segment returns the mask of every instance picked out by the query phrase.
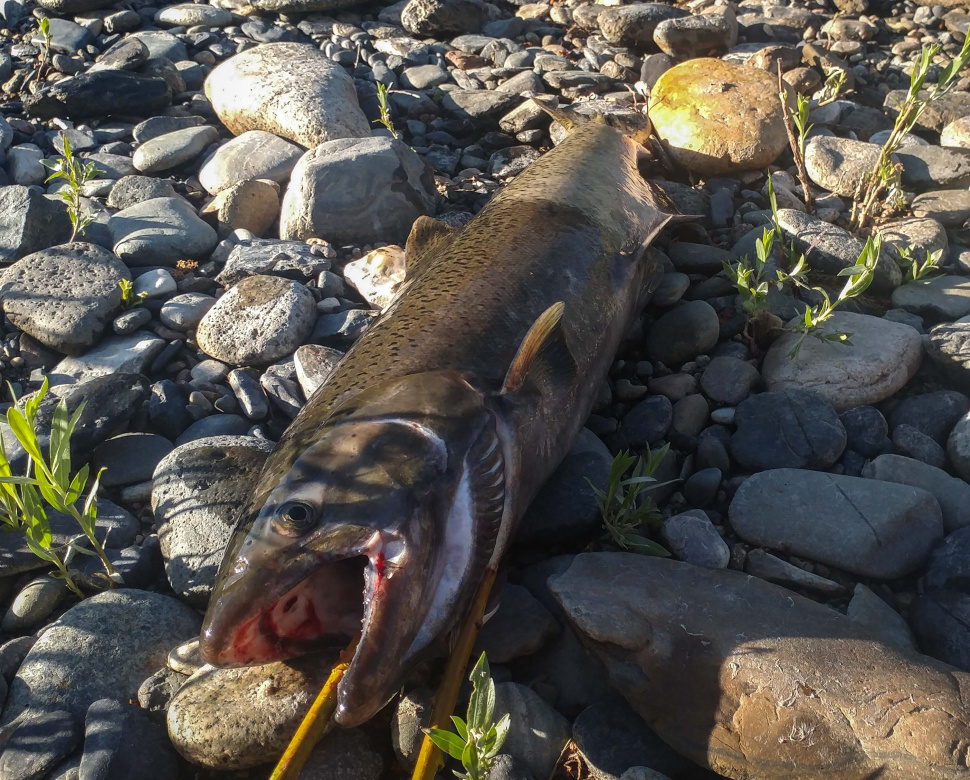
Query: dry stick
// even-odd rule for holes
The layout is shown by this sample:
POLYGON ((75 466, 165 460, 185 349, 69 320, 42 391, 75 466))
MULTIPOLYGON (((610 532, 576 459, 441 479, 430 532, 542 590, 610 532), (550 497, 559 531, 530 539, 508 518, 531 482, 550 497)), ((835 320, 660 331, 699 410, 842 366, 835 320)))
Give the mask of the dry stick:
POLYGON ((798 170, 798 176, 804 192, 804 200, 809 213, 814 214, 813 201, 807 171, 794 130, 793 125, 786 101, 786 91, 782 76, 781 60, 777 60, 777 66, 779 97, 785 126, 794 160, 798 170))
POLYGON ((310 754, 317 743, 329 730, 332 725, 332 717, 337 705, 337 688, 355 653, 360 637, 359 633, 341 654, 337 664, 333 668, 328 679, 308 711, 270 777, 270 780, 296 780, 310 754))
MULTIPOLYGON (((477 636, 497 571, 494 567, 490 567, 486 570, 467 617, 460 630, 455 647, 449 658, 441 684, 436 694, 429 728, 447 728, 455 708, 469 658, 477 636)), ((431 780, 443 763, 441 752, 434 744, 426 733, 424 737, 411 780, 431 780)))

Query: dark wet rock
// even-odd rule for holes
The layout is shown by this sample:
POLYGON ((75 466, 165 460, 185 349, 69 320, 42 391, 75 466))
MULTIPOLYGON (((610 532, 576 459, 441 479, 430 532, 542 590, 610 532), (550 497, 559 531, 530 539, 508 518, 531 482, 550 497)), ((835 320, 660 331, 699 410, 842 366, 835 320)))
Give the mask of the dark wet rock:
POLYGON ((152 386, 148 409, 150 422, 163 436, 170 440, 175 440, 194 420, 186 410, 187 396, 180 386, 171 380, 163 379, 152 386))
POLYGON ((0 262, 10 262, 68 240, 71 233, 71 225, 63 203, 43 195, 34 188, 17 185, 0 186, 0 262))
POLYGON ((11 780, 36 780, 43 778, 76 748, 82 742, 82 732, 79 719, 60 709, 36 713, 27 719, 13 732, 0 757, 0 775, 11 780))
POLYGON ((670 428, 672 421, 672 406, 670 400, 662 395, 649 397, 635 405, 624 417, 621 426, 621 434, 632 444, 639 447, 644 445, 657 443, 665 437, 670 428))
POLYGON ((273 446, 270 441, 246 436, 224 436, 197 440, 176 448, 159 463, 153 479, 152 505, 158 527, 166 573, 174 591, 194 605, 202 608, 207 602, 223 552, 235 523, 240 496, 246 491, 259 472, 273 446))
POLYGON ((926 585, 928 590, 946 589, 970 594, 970 529, 963 527, 949 534, 932 552, 929 559, 926 577, 926 585))
POLYGON ((122 486, 138 483, 152 478, 156 465, 172 450, 173 446, 170 440, 160 435, 148 433, 130 432, 108 439, 96 447, 93 453, 93 466, 96 470, 105 469, 100 483, 106 487, 122 486))
POLYGON ((899 425, 909 425, 941 444, 945 443, 951 431, 956 424, 970 409, 970 399, 962 393, 948 390, 941 390, 914 396, 900 400, 893 408, 889 415, 889 424, 894 431, 899 425))
POLYGON ((666 365, 678 365, 714 347, 718 342, 720 326, 717 314, 707 301, 691 301, 676 307, 663 315, 653 324, 647 337, 647 350, 651 359, 662 362, 666 365))
MULTIPOLYGON (((864 243, 843 229, 802 212, 791 209, 780 209, 778 213, 779 222, 786 239, 794 241, 797 250, 806 254, 807 262, 812 269, 822 273, 834 276, 843 270, 855 266, 864 248, 864 243)), ((888 293, 900 285, 902 276, 899 266, 887 252, 883 252, 878 259, 872 284, 873 290, 888 293)))
POLYGON ((827 468, 838 460, 846 446, 846 432, 837 414, 827 401, 816 393, 798 390, 760 393, 747 399, 738 406, 735 416, 736 433, 731 437, 731 454, 745 469, 758 470, 781 468, 827 468))
POLYGON ((970 671, 970 594, 947 590, 937 590, 920 597, 913 606, 911 620, 913 629, 920 647, 926 654, 966 671, 970 671))
POLYGON ((164 727, 152 720, 149 715, 138 707, 111 699, 101 699, 91 704, 86 713, 84 747, 79 769, 79 780, 109 780, 138 777, 147 780, 174 780, 178 775, 178 757, 168 740, 164 727))
POLYGON ((554 618, 526 588, 516 585, 506 585, 501 592, 498 610, 485 624, 479 634, 473 658, 485 652, 491 663, 506 663, 516 658, 532 654, 539 650, 547 639, 559 633, 560 627, 554 618))
POLYGON ((617 780, 629 768, 635 766, 649 766, 672 776, 687 768, 687 763, 669 748, 642 720, 626 702, 620 699, 613 698, 609 701, 590 706, 577 717, 572 728, 572 736, 581 755, 589 766, 593 778, 597 780, 617 780))
POLYGON ((858 406, 841 414, 839 418, 846 432, 848 448, 853 450, 868 458, 873 458, 883 452, 888 438, 889 426, 885 418, 879 410, 871 406, 858 406))
MULTIPOLYGON (((55 410, 60 400, 64 400, 69 411, 72 415, 80 405, 85 404, 71 439, 71 454, 75 462, 82 462, 97 445, 104 441, 113 432, 129 420, 148 395, 148 385, 144 378, 138 374, 116 373, 62 388, 56 388, 45 397, 38 408, 36 419, 39 446, 45 451, 49 446, 49 433, 55 410)), ((4 442, 8 457, 15 468, 26 459, 26 454, 12 435, 4 433, 4 442)))
POLYGON ((569 452, 541 489, 516 530, 514 544, 537 550, 580 547, 593 540, 602 531, 602 517, 594 492, 587 479, 597 488, 605 491, 613 458, 607 447, 587 429, 582 429, 569 452))
POLYGON ((786 468, 761 472, 750 477, 739 488, 730 505, 730 524, 745 541, 841 568, 852 573, 883 579, 892 579, 910 573, 923 564, 932 548, 943 537, 943 523, 939 504, 931 493, 908 485, 786 468))
POLYGON ((76 118, 101 117, 109 114, 148 115, 167 105, 170 100, 169 87, 163 79, 143 76, 121 70, 104 70, 79 75, 59 82, 25 100, 25 109, 33 116, 46 119, 61 116, 76 118))
POLYGON ((730 405, 737 405, 745 399, 760 379, 760 374, 754 366, 747 362, 735 358, 723 356, 713 358, 701 377, 701 386, 708 398, 715 402, 730 405))
POLYGON ((942 446, 931 438, 912 426, 906 424, 902 424, 895 427, 893 434, 893 444, 895 452, 939 469, 945 468, 946 463, 946 456, 942 446))

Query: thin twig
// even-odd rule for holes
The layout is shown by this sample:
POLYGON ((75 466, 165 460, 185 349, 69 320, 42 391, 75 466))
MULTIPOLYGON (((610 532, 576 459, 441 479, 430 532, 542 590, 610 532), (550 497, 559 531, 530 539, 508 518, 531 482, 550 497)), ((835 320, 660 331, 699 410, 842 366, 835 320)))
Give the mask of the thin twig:
POLYGON ((787 93, 782 76, 781 60, 778 60, 777 68, 779 96, 785 126, 793 156, 798 172, 798 177, 803 189, 804 199, 808 213, 814 214, 814 206, 806 167, 794 129, 786 100, 787 93))
POLYGON ((272 774, 269 780, 297 780, 308 757, 318 742, 332 728, 332 718, 337 706, 337 689, 355 653, 360 637, 359 633, 341 654, 337 664, 333 667, 327 681, 314 701, 272 774))
MULTIPOLYGON (((477 636, 497 571, 494 567, 488 567, 484 575, 467 617, 460 630, 455 647, 449 658, 443 678, 435 697, 429 728, 447 728, 455 708, 469 658, 477 636)), ((411 780, 431 780, 443 763, 442 754, 426 733, 424 737, 411 780)))

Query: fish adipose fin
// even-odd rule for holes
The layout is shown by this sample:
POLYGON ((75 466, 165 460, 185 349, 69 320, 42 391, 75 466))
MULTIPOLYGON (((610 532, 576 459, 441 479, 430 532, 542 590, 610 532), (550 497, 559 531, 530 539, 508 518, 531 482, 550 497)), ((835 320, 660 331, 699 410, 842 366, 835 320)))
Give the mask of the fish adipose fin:
POLYGON ((531 385, 541 385, 544 379, 555 377, 570 382, 577 373, 576 362, 565 340, 562 328, 562 318, 565 304, 561 301, 552 305, 538 318, 524 338, 507 372, 501 392, 503 396, 519 392, 531 385))
POLYGON ((452 243, 459 229, 451 226, 440 220, 425 216, 420 216, 414 223, 407 240, 405 248, 405 260, 406 278, 413 278, 420 274, 438 256, 452 243))

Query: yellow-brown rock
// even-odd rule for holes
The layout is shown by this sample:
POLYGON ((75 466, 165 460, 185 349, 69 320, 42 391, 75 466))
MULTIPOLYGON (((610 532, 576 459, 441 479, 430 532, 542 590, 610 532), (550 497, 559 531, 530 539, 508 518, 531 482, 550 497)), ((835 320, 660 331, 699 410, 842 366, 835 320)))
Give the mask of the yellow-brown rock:
POLYGON ((687 61, 665 72, 656 83, 651 93, 650 119, 674 162, 699 175, 721 175, 739 171, 764 168, 775 160, 788 144, 775 77, 764 71, 731 64, 720 59, 700 58, 687 61))

